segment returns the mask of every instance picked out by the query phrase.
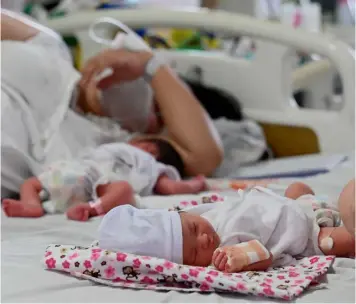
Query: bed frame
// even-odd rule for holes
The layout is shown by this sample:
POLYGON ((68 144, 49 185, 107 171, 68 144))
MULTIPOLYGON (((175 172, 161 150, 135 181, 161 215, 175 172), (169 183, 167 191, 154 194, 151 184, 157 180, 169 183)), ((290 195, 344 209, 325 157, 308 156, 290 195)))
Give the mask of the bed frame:
MULTIPOLYGON (((179 74, 187 75, 195 67, 200 67, 204 72, 204 82, 209 85, 213 85, 225 90, 237 97, 241 101, 245 115, 261 123, 266 134, 269 143, 277 156, 283 156, 321 152, 346 152, 354 149, 355 77, 355 61, 354 52, 345 43, 320 34, 315 34, 289 28, 278 24, 261 21, 250 17, 219 11, 211 11, 203 9, 184 11, 149 9, 140 10, 111 10, 83 12, 62 18, 50 20, 46 25, 64 35, 86 30, 93 21, 101 17, 113 17, 133 28, 145 27, 166 28, 197 28, 230 35, 242 35, 257 39, 257 50, 254 60, 249 61, 231 57, 222 53, 169 51, 156 50, 165 55, 179 74), (301 108, 297 107, 291 97, 294 91, 310 87, 316 80, 331 77, 331 64, 335 67, 341 78, 344 92, 340 109, 335 111, 301 108), (294 70, 291 58, 292 52, 297 49, 310 53, 319 54, 328 60, 317 61, 300 69, 294 70), (265 54, 273 54, 267 58, 265 54)), ((324 92, 319 90, 317 98, 321 99, 331 94, 328 90, 324 92)))

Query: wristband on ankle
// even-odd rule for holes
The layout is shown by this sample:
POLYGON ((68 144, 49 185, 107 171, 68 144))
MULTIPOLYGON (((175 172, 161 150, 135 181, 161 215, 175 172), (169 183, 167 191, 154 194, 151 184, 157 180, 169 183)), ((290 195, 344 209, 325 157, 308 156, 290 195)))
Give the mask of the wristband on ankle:
POLYGON ((102 202, 100 198, 95 201, 90 201, 89 204, 91 207, 92 208, 96 211, 98 215, 101 215, 105 213, 103 208, 102 206, 102 202))

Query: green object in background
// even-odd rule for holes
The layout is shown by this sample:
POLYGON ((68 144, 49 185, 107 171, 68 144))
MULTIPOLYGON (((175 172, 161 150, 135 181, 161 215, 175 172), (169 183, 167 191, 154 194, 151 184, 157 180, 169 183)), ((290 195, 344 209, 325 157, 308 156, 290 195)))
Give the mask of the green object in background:
POLYGON ((33 10, 34 4, 30 2, 29 3, 25 5, 23 12, 28 15, 31 15, 33 10))
POLYGON ((199 32, 196 33, 181 43, 180 43, 176 45, 176 49, 183 50, 203 50, 205 49, 202 42, 202 38, 199 32))
POLYGON ((64 41, 69 48, 72 54, 73 62, 74 66, 76 69, 80 69, 81 65, 82 57, 82 51, 79 40, 74 36, 70 35, 72 36, 66 36, 62 37, 64 41))
POLYGON ((62 11, 57 11, 59 12, 50 13, 49 16, 51 18, 55 18, 62 17, 66 15, 66 12, 62 11))
POLYGON ((68 46, 71 47, 77 47, 79 43, 78 39, 74 36, 64 36, 63 39, 68 46))

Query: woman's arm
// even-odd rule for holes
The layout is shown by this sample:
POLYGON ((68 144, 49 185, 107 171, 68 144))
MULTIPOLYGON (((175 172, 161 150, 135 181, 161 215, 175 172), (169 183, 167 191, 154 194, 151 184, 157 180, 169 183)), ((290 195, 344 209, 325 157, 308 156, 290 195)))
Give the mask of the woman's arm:
POLYGON ((6 40, 25 41, 37 35, 38 33, 43 32, 57 39, 61 39, 59 35, 53 31, 41 25, 34 21, 29 18, 17 13, 3 9, 1 9, 1 40, 6 40))
POLYGON ((152 79, 151 84, 155 94, 155 98, 167 129, 169 138, 173 143, 178 151, 183 157, 188 175, 196 175, 200 174, 209 175, 215 170, 222 160, 223 152, 220 138, 209 116, 187 87, 171 70, 168 66, 163 66, 157 72, 152 79))
MULTIPOLYGON (((182 157, 186 168, 186 173, 193 176, 201 174, 210 175, 221 162, 223 155, 222 147, 219 136, 209 117, 203 108, 183 82, 172 72, 168 66, 161 66, 151 80, 151 84, 154 91, 156 101, 169 135, 164 138, 172 143, 182 157)), ((107 68, 113 69, 113 74, 99 82, 98 87, 104 89, 120 82, 135 80, 143 75, 147 64, 153 55, 149 52, 135 52, 124 50, 109 49, 102 52, 88 61, 82 71, 83 76, 80 85, 85 90, 91 87, 95 80, 95 76, 98 75, 107 68)), ((160 137, 157 135, 152 135, 148 137, 160 137)))

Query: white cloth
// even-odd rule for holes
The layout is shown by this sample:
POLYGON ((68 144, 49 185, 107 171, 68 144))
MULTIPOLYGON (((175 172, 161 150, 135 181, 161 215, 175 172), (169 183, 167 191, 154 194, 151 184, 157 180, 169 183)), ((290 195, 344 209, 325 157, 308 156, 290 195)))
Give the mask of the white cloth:
POLYGON ((112 122, 114 132, 107 128, 101 129, 99 125, 92 122, 70 109, 71 100, 75 99, 74 93, 80 74, 73 68, 70 55, 63 41, 45 33, 41 33, 26 42, 2 41, 1 45, 2 55, 1 77, 2 101, 1 105, 2 125, 2 137, 1 146, 2 158, 1 175, 2 179, 1 196, 6 197, 18 192, 21 185, 25 179, 32 175, 38 175, 45 166, 59 160, 70 159, 84 149, 95 147, 103 142, 126 141, 130 138, 130 134, 120 128, 116 123, 112 122))
POLYGON ((92 150, 87 152, 81 156, 84 159, 88 159, 101 164, 104 164, 104 171, 108 172, 98 181, 100 183, 108 181, 113 181, 124 180, 130 183, 136 194, 144 196, 151 195, 159 177, 164 174, 173 180, 180 180, 180 176, 178 172, 174 167, 160 163, 150 154, 129 144, 121 143, 111 143, 109 144, 102 145, 92 150))
POLYGON ((311 255, 323 255, 318 246, 318 240, 315 236, 315 217, 311 206, 300 204, 298 202, 276 194, 268 189, 260 187, 255 187, 250 191, 245 193, 241 191, 241 199, 234 202, 217 203, 212 206, 204 207, 211 209, 199 211, 199 206, 194 208, 188 209, 187 212, 193 212, 200 215, 208 220, 213 226, 221 240, 220 246, 232 245, 253 240, 259 240, 273 255, 274 260, 272 265, 279 266, 290 264, 295 256, 306 254, 311 255))
POLYGON ((257 162, 260 159, 264 152, 268 151, 268 147, 266 141, 263 130, 257 123, 251 120, 245 119, 241 121, 234 121, 223 118, 219 118, 213 122, 221 138, 221 139, 225 153, 223 161, 220 165, 214 172, 214 177, 234 177, 239 167, 257 162))
MULTIPOLYGON (((27 177, 30 172, 40 170, 41 164, 45 161, 47 152, 54 155, 57 149, 49 149, 57 143, 63 145, 61 139, 54 135, 59 122, 64 117, 72 93, 73 87, 79 78, 79 74, 73 70, 71 64, 68 60, 68 56, 59 45, 57 39, 46 34, 39 34, 27 42, 7 41, 2 41, 1 46, 2 53, 1 80, 2 95, 4 102, 1 113, 2 117, 2 163, 6 165, 2 167, 2 190, 17 191, 23 179, 27 177)), ((62 149, 63 153, 67 151, 62 149)))
POLYGON ((138 209, 128 205, 124 205, 115 208, 105 215, 99 227, 99 247, 106 250, 119 251, 140 255, 157 257, 181 264, 183 260, 183 246, 181 221, 178 213, 173 211, 161 210, 138 209))
POLYGON ((140 78, 131 82, 125 82, 119 85, 115 85, 107 89, 102 91, 102 97, 101 101, 105 114, 111 117, 115 121, 125 128, 136 132, 140 132, 144 133, 147 129, 149 121, 149 117, 152 110, 153 100, 153 92, 151 88, 143 78, 140 78))
MULTIPOLYGON (((149 83, 142 76, 138 79, 114 85, 102 91, 102 97, 101 101, 103 108, 107 115, 124 127, 135 132, 140 132, 144 133, 148 127, 149 117, 152 110, 153 102, 153 91, 149 83)), ((95 21, 91 26, 89 30, 89 34, 95 42, 104 44, 111 48, 118 49, 126 49, 136 51, 149 51, 150 48, 143 39, 132 30, 118 20, 106 16, 95 21), (107 33, 118 32, 113 39, 105 37, 107 33)), ((97 78, 101 79, 112 73, 112 69, 107 69, 97 78)))

